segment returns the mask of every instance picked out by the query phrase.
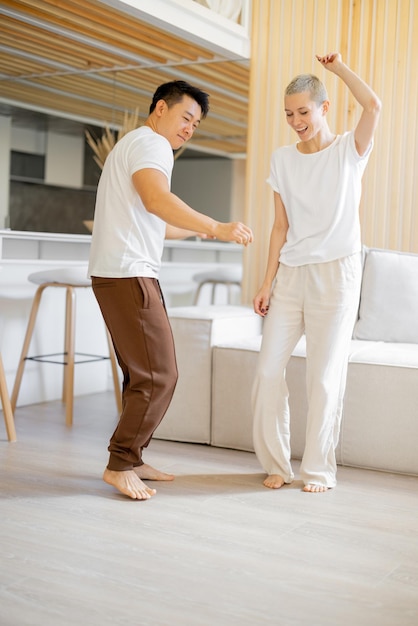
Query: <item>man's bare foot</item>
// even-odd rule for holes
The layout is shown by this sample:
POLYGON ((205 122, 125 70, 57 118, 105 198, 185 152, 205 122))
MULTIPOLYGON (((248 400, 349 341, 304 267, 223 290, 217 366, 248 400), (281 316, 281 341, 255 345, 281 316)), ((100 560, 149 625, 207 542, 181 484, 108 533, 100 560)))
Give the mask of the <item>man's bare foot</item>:
POLYGON ((264 485, 269 488, 273 489, 277 489, 281 488, 284 484, 284 480, 280 475, 272 474, 273 475, 268 475, 266 479, 263 482, 264 485))
POLYGON ((121 471, 114 471, 106 468, 103 475, 103 480, 107 483, 115 487, 123 494, 128 496, 133 499, 144 500, 148 499, 156 493, 156 490, 146 486, 133 470, 121 471))
POLYGON ((144 479, 158 481, 170 481, 174 480, 174 475, 163 472, 156 469, 149 465, 144 463, 143 465, 137 466, 133 468, 135 473, 140 479, 144 479))
POLYGON ((305 492, 316 493, 328 491, 329 488, 325 486, 314 484, 308 484, 304 486, 303 491, 305 492))

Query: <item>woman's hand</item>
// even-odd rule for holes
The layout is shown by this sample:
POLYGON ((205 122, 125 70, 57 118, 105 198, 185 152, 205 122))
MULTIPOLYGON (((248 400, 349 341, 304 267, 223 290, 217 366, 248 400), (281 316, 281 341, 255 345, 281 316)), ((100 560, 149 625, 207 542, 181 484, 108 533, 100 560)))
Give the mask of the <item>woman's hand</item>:
POLYGON ((259 291, 255 297, 253 301, 254 312, 264 318, 267 314, 269 309, 269 303, 270 299, 271 289, 263 286, 259 291))
POLYGON ((343 63, 341 54, 337 52, 333 52, 325 55, 324 56, 316 55, 317 60, 320 62, 323 67, 328 70, 335 73, 340 68, 343 63))

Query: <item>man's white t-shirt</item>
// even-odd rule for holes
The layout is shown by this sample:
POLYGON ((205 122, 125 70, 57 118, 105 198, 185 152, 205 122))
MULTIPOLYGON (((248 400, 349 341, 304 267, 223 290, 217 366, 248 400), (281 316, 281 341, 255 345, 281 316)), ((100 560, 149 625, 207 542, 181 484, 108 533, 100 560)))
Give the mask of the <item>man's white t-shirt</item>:
POLYGON ((310 154, 305 154, 298 151, 296 144, 279 148, 272 154, 270 174, 268 181, 275 192, 279 193, 285 207, 289 225, 286 241, 280 253, 280 262, 286 265, 293 266, 332 261, 361 251, 361 240, 359 210, 361 191, 361 181, 372 147, 372 143, 364 156, 360 156, 355 148, 354 131, 336 137, 333 143, 323 150, 310 154))
POLYGON ((146 210, 132 182, 132 175, 140 169, 152 168, 160 171, 166 176, 170 187, 174 161, 172 148, 166 138, 156 133, 150 127, 144 126, 130 132, 118 141, 106 159, 98 185, 89 266, 89 276, 121 278, 141 276, 145 277, 158 278, 163 250, 166 226, 165 222, 146 210))

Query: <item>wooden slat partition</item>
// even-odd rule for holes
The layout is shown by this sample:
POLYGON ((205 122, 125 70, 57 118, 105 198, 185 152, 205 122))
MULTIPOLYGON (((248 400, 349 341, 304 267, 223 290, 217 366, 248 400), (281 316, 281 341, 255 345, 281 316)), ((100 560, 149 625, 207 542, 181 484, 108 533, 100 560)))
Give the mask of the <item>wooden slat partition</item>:
POLYGON ((340 80, 322 68, 316 60, 314 55, 339 50, 349 65, 373 86, 383 102, 382 115, 375 138, 375 146, 363 179, 363 194, 361 206, 363 241, 366 245, 407 251, 418 252, 418 37, 418 2, 413 0, 280 0, 253 0, 253 30, 249 108, 246 204, 246 221, 255 229, 256 241, 245 253, 243 300, 250 303, 263 278, 267 254, 270 226, 273 215, 273 193, 265 181, 269 172, 270 155, 275 147, 295 142, 296 138, 286 123, 283 111, 283 92, 289 81, 298 73, 314 72, 326 83, 331 103, 328 123, 337 133, 353 127, 359 117, 359 107, 340 80))

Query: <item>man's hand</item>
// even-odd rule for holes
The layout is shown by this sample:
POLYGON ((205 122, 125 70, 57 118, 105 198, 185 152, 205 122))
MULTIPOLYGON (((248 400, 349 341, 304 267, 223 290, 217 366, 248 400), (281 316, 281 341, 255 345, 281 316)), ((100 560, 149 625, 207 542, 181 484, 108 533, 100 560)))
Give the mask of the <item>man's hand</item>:
POLYGON ((233 222, 229 223, 218 223, 215 228, 214 236, 221 241, 229 241, 238 243, 246 246, 253 241, 253 234, 251 228, 240 222, 233 222))

